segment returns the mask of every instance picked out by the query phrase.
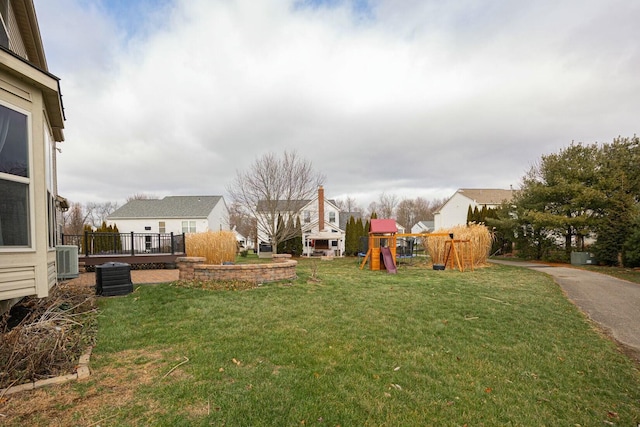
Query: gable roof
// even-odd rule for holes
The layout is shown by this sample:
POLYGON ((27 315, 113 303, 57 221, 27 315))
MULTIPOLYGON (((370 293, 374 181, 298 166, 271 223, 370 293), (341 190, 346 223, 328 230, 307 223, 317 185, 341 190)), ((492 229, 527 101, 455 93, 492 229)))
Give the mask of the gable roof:
POLYGON ((168 196, 162 199, 154 199, 132 200, 121 207, 108 216, 108 220, 121 219, 162 218, 206 218, 222 199, 222 196, 168 196))
MULTIPOLYGON (((275 203, 275 212, 299 212, 305 207, 313 202, 315 203, 318 198, 316 197, 312 199, 290 200, 282 200, 272 201, 262 200, 258 202, 256 209, 257 212, 261 212, 268 211, 273 207, 272 203, 275 203)), ((337 210, 336 200, 324 198, 326 202, 333 205, 337 210)))
POLYGON ((347 224, 352 216, 354 217, 354 220, 362 219, 362 213, 357 211, 353 211, 355 212, 340 212, 339 215, 339 225, 340 229, 345 230, 346 230, 346 228, 347 224))
POLYGON ((504 201, 508 201, 512 199, 514 194, 514 190, 494 189, 460 189, 456 192, 474 201, 480 205, 498 205, 504 201))

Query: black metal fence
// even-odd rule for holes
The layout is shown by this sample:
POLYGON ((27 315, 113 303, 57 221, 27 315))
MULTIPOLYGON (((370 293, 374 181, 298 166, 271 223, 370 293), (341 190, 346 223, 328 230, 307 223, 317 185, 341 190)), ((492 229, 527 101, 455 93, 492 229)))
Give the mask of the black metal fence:
POLYGON ((62 234, 61 239, 63 245, 73 245, 78 246, 79 252, 85 256, 98 255, 129 255, 133 256, 147 254, 185 254, 185 234, 163 233, 133 233, 86 232, 82 235, 74 235, 62 234))

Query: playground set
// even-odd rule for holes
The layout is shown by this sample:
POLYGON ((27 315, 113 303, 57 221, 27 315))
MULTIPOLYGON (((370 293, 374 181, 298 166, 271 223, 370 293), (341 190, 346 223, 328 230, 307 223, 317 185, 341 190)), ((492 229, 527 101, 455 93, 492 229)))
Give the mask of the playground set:
MULTIPOLYGON (((455 239, 453 233, 399 233, 394 219, 371 219, 368 240, 368 248, 360 267, 361 271, 369 260, 370 271, 378 271, 384 269, 391 274, 397 273, 396 258, 398 258, 397 248, 398 238, 412 237, 427 238, 444 238, 444 250, 440 259, 433 259, 434 269, 455 268, 463 272, 467 263, 473 271, 473 254, 469 240, 455 239)), ((407 256, 406 252, 401 256, 407 256)))

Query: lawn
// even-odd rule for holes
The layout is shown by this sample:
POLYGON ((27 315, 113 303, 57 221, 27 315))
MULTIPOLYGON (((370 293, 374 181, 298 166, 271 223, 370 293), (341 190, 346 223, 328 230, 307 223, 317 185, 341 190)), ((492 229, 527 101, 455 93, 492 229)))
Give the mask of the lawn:
POLYGON ((403 426, 436 425, 440 426, 635 425, 640 421, 640 375, 637 367, 579 313, 547 275, 525 269, 497 265, 470 272, 434 271, 419 265, 401 265, 397 275, 358 269, 356 258, 327 261, 300 260, 296 281, 264 285, 244 291, 213 291, 168 284, 138 287, 131 296, 100 299, 99 334, 92 358, 93 376, 87 381, 41 391, 33 397, 57 400, 53 408, 8 419, 9 425, 29 425, 208 426, 403 426))

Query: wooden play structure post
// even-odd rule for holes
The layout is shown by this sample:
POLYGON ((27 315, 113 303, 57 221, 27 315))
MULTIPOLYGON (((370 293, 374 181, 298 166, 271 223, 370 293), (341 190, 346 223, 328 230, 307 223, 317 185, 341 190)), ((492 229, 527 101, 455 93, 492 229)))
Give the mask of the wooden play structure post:
POLYGON ((391 219, 372 219, 370 224, 369 237, 369 248, 359 268, 363 269, 365 265, 369 260, 370 270, 377 271, 387 268, 381 263, 381 248, 388 248, 391 255, 392 270, 388 270, 395 273, 396 269, 395 263, 397 239, 398 237, 445 238, 444 245, 444 266, 453 269, 458 268, 462 273, 468 264, 473 272, 474 268, 473 262, 474 258, 473 249, 470 240, 455 239, 453 233, 404 233, 398 234, 395 220, 391 219))
POLYGON ((395 220, 391 219, 372 219, 370 223, 369 238, 369 248, 360 267, 361 270, 370 258, 370 270, 377 271, 385 269, 381 263, 381 247, 385 247, 390 250, 393 262, 395 262, 397 237, 396 238, 397 230, 395 220))

